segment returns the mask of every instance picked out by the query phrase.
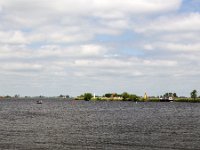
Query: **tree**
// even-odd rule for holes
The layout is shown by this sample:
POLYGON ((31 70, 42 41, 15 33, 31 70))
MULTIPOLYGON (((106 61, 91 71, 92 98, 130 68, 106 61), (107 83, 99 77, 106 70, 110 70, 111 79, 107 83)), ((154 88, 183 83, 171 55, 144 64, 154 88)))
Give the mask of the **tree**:
POLYGON ((13 97, 18 98, 21 96, 17 94, 13 97))
POLYGON ((192 98, 195 100, 197 97, 197 92, 198 91, 194 90, 190 93, 191 97, 192 98))
POLYGON ((173 97, 177 98, 178 97, 176 93, 173 93, 173 97))
POLYGON ((65 96, 61 94, 59 97, 62 98, 65 96))
POLYGON ((169 97, 173 97, 173 93, 169 93, 169 97))
POLYGON ((113 95, 111 93, 107 93, 106 92, 105 97, 109 98, 113 95))
POLYGON ((88 101, 92 99, 91 98, 94 96, 90 93, 85 93, 84 96, 84 100, 88 101))
POLYGON ((139 99, 140 98, 136 95, 134 94, 130 94, 132 95, 129 95, 129 100, 134 101, 138 101, 139 99))
POLYGON ((165 93, 164 96, 165 97, 169 97, 169 93, 165 93))
POLYGON ((125 93, 122 93, 122 96, 123 100, 127 100, 129 98, 129 94, 127 92, 123 92, 125 93))
POLYGON ((4 97, 6 98, 10 98, 12 97, 8 95, 6 96, 4 97))

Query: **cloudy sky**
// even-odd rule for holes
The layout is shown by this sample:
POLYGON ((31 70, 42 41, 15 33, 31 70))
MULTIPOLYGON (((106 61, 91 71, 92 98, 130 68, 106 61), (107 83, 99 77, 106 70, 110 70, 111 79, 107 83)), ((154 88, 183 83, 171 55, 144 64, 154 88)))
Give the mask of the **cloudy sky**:
POLYGON ((121 93, 125 91, 139 95, 143 95, 145 91, 149 95, 160 95, 166 92, 176 92, 179 96, 183 95, 188 96, 190 92, 195 89, 200 92, 200 0, 56 0, 0 0, 0 95, 12 95, 16 94, 33 96, 35 95, 56 96, 62 94, 68 94, 72 96, 76 96, 86 92, 91 92, 99 95, 109 92, 116 92, 121 93))

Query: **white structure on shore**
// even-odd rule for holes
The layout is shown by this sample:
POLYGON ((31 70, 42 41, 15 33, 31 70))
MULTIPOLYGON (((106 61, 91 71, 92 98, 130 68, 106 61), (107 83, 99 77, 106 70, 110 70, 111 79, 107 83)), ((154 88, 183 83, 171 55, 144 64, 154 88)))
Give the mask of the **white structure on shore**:
POLYGON ((146 101, 148 98, 146 91, 144 95, 144 100, 146 101))
POLYGON ((93 95, 94 100, 96 96, 95 97, 95 92, 93 95))

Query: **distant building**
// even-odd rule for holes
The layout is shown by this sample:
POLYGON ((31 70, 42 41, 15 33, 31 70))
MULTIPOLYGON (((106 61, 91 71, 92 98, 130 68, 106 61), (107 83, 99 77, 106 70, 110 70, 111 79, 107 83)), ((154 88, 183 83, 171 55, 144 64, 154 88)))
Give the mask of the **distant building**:
POLYGON ((62 94, 58 97, 63 98, 70 98, 70 96, 68 95, 62 95, 62 94))
POLYGON ((166 97, 161 97, 159 98, 161 102, 162 101, 173 101, 175 99, 173 97, 169 96, 164 96, 166 97))

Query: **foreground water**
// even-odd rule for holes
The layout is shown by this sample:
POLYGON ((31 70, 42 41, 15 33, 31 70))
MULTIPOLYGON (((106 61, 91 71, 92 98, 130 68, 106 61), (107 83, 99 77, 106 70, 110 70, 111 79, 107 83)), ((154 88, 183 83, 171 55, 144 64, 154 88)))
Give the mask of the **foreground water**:
POLYGON ((0 103, 0 150, 44 150, 48 149, 53 150, 70 149, 68 150, 86 149, 106 149, 121 150, 125 149, 144 150, 177 150, 200 150, 200 103, 169 103, 165 102, 161 103, 152 103, 148 102, 144 103, 124 102, 102 102, 55 100, 43 100, 43 104, 36 104, 36 100, 2 100, 0 103))

